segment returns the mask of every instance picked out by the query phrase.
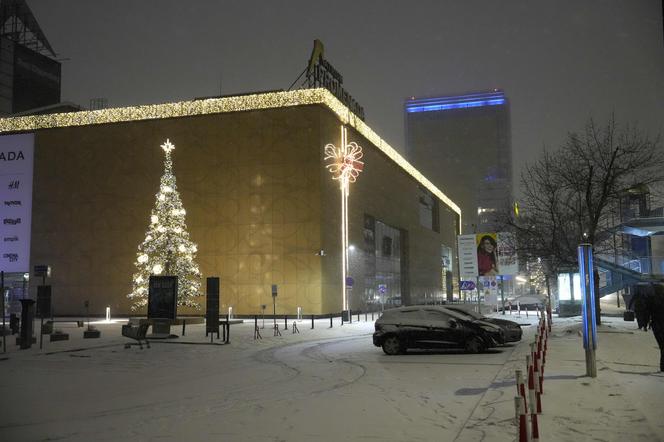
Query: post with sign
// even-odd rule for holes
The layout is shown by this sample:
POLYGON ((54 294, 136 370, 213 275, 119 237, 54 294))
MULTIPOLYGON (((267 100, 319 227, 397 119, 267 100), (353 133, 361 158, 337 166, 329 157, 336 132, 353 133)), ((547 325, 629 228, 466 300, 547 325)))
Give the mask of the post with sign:
POLYGON ((276 320, 276 300, 278 293, 278 287, 276 284, 272 284, 271 288, 273 303, 273 314, 274 328, 277 329, 276 320))
POLYGON ((342 312, 342 324, 344 320, 352 324, 352 319, 350 299, 352 288, 354 284, 354 280, 351 276, 347 276, 345 280, 346 296, 347 304, 348 308, 346 312, 342 312))
POLYGON ((583 301, 583 343, 585 351, 586 367, 586 375, 590 377, 597 377, 596 358, 595 351, 597 347, 596 328, 595 295, 594 291, 593 270, 593 257, 591 244, 581 244, 578 248, 579 271, 583 301))
MULTIPOLYGON (((44 319, 45 318, 50 316, 53 320, 51 286, 42 285, 37 287, 38 291, 37 296, 37 314, 40 319, 40 349, 43 349, 44 319)), ((51 335, 52 331, 53 330, 46 332, 51 335)))
POLYGON ((34 276, 37 277, 42 277, 42 285, 46 285, 45 280, 47 276, 50 277, 51 275, 51 267, 47 265, 35 265, 34 268, 34 276))
POLYGON ((380 295, 381 307, 381 314, 384 310, 385 298, 385 296, 387 292, 387 285, 385 284, 378 284, 378 290, 380 295))
POLYGON ((502 314, 505 315, 505 308, 504 289, 504 276, 502 275, 500 275, 500 290, 502 309, 502 314))

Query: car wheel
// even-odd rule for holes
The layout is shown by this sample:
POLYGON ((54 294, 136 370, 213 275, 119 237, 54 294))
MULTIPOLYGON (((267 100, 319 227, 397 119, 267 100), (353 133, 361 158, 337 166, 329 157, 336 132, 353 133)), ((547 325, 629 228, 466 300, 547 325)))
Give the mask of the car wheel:
POLYGON ((478 353, 484 351, 485 347, 484 344, 481 339, 477 336, 474 336, 470 338, 465 342, 465 348, 466 352, 471 353, 478 353))
POLYGON ((404 349, 399 338, 393 335, 386 337, 382 345, 382 350, 388 355, 395 355, 403 353, 404 349))

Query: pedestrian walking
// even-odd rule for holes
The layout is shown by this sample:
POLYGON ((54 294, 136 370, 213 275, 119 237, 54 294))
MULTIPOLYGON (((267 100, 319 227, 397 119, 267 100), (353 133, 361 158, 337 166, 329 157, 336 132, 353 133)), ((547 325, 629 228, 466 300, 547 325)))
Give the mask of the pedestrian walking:
POLYGON ((647 303, 648 292, 652 290, 650 285, 639 284, 634 287, 634 293, 630 301, 629 309, 633 311, 637 322, 637 325, 640 330, 647 331, 649 319, 649 315, 647 303))
POLYGON ((654 284, 648 294, 647 299, 647 309, 652 330, 657 341, 660 351, 660 371, 664 372, 664 284, 654 284))

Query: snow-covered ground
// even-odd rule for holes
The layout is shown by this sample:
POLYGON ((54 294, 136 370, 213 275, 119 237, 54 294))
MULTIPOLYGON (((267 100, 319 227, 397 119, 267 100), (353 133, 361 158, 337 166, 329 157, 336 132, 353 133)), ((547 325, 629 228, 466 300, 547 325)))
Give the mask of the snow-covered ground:
MULTIPOLYGON (((514 369, 525 369, 525 356, 534 337, 534 326, 526 326, 522 342, 483 354, 470 355, 455 351, 417 352, 390 357, 371 344, 372 321, 362 321, 329 328, 329 320, 318 320, 313 331, 308 320, 299 323, 299 335, 282 329, 282 337, 274 337, 267 321, 262 340, 253 340, 253 320, 232 327, 230 345, 210 344, 202 325, 188 326, 186 336, 167 341, 152 341, 150 349, 124 348, 119 324, 99 324, 102 339, 82 340, 82 329, 63 324, 62 330, 70 333, 70 340, 50 343, 20 351, 8 338, 8 352, 0 355, 0 441, 47 440, 104 440, 347 441, 510 441, 515 439, 514 412, 514 369)), ((598 335, 598 378, 585 378, 585 361, 580 335, 580 318, 555 319, 545 369, 543 412, 539 419, 541 440, 558 441, 664 441, 664 422, 660 419, 664 400, 664 377, 658 372, 659 353, 653 336, 618 318, 606 317, 598 335)), ((511 318, 525 324, 537 321, 532 315, 511 318)))

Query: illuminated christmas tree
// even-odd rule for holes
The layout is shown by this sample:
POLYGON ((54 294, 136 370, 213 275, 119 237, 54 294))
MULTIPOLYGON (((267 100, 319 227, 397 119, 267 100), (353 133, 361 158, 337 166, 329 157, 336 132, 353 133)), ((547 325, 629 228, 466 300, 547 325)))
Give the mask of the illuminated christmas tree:
POLYGON ((161 146, 165 153, 164 166, 164 172, 161 178, 159 191, 156 195, 156 203, 151 213, 149 227, 144 240, 138 247, 136 265, 137 271, 133 276, 133 291, 127 296, 133 301, 131 310, 137 310, 147 305, 148 299, 148 287, 150 275, 166 275, 178 277, 178 290, 177 299, 178 305, 195 307, 199 307, 194 298, 199 295, 201 274, 194 259, 198 248, 189 238, 185 222, 185 212, 176 185, 176 179, 173 173, 171 154, 175 147, 168 139, 161 146))

